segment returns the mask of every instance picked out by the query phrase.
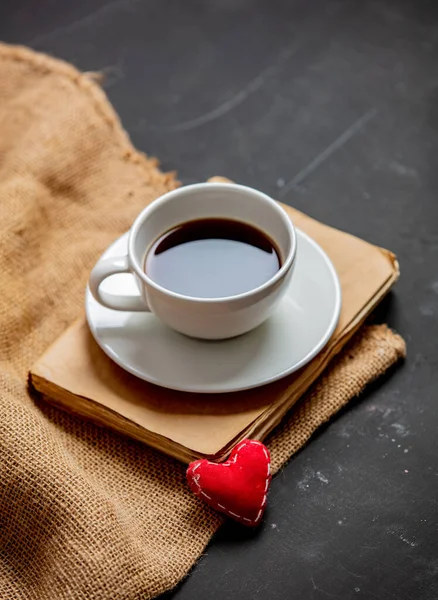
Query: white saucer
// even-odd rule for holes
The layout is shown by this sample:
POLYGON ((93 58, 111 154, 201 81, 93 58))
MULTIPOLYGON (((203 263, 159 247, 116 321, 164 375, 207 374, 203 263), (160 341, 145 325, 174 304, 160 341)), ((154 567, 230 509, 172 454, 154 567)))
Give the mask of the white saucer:
MULTIPOLYGON (((298 229, 297 261, 290 288, 276 312, 260 327, 240 337, 223 341, 202 341, 189 338, 175 332, 163 324, 153 314, 121 312, 108 309, 96 302, 87 288, 85 305, 88 322, 94 338, 106 354, 124 369, 142 379, 170 389, 202 393, 222 393, 253 388, 275 381, 299 369, 311 360, 328 342, 338 322, 341 306, 341 294, 339 281, 332 263, 319 245, 298 229)), ((136 294, 135 282, 130 274, 110 276, 101 286, 109 293, 136 294)), ((109 247, 101 258, 127 254, 127 233, 109 247)))

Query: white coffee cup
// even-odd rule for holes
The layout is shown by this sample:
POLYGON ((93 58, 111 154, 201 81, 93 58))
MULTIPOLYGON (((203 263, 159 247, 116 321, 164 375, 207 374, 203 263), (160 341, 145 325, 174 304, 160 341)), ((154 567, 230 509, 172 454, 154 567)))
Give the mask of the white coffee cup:
POLYGON ((291 220, 278 203, 263 193, 245 186, 227 183, 200 183, 179 188, 164 195, 146 207, 135 220, 129 233, 128 255, 100 260, 91 272, 89 286, 91 293, 98 302, 108 308, 121 311, 149 311, 173 329, 188 336, 206 339, 223 339, 233 337, 247 332, 264 322, 276 307, 289 285, 295 263, 297 245, 296 234, 291 220), (275 244, 280 254, 281 266, 272 278, 253 290, 234 296, 215 298, 197 298, 178 294, 159 285, 145 273, 143 266, 145 257, 152 244, 165 232, 187 221, 203 218, 230 218, 248 223, 263 231, 275 244), (110 294, 100 289, 101 282, 112 274, 131 273, 135 279, 139 292, 138 296, 118 295, 110 294))

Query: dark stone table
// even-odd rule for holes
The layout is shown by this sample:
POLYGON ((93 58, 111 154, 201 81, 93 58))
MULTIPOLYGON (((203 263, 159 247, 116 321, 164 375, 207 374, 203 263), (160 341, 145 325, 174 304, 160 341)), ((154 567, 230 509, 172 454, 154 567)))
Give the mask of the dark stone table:
POLYGON ((230 522, 220 531, 189 578, 166 598, 191 599, 324 599, 434 600, 438 599, 438 397, 438 2, 431 0, 282 0, 91 0, 60 1, 2 0, 0 7, 0 39, 21 43, 69 60, 84 70, 102 70, 106 75, 105 89, 137 147, 160 158, 164 169, 177 169, 183 183, 195 182, 217 173, 259 188, 325 222, 395 251, 401 261, 402 279, 376 316, 398 330, 407 339, 409 356, 404 366, 374 385, 327 426, 288 465, 273 482, 266 522, 259 532, 247 532, 230 522))

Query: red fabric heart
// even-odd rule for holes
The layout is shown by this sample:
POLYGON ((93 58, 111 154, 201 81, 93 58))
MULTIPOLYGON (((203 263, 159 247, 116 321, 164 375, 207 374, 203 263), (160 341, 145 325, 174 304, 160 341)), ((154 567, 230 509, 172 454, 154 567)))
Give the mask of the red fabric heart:
POLYGON ((231 453, 228 461, 221 463, 214 463, 204 459, 193 462, 189 465, 187 472, 187 479, 190 489, 210 506, 247 526, 253 526, 259 523, 266 507, 267 495, 271 479, 270 470, 270 455, 268 450, 261 442, 247 439, 238 444, 231 453))

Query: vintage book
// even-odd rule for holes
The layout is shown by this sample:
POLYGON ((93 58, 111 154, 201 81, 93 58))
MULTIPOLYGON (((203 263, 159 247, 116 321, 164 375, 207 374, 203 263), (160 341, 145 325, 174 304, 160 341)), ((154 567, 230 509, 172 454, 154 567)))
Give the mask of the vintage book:
POLYGON ((143 442, 186 463, 203 456, 216 460, 223 460, 238 441, 246 437, 262 439, 272 430, 351 337, 387 293, 399 276, 398 262, 393 254, 346 233, 327 226, 285 205, 295 225, 316 240, 329 255, 338 273, 342 290, 342 308, 338 327, 326 347, 309 364, 290 376, 267 386, 247 391, 220 395, 189 394, 163 389, 143 381, 125 372, 108 358, 95 343, 84 318, 74 323, 40 358, 30 371, 30 385, 48 401, 64 409, 143 442))

